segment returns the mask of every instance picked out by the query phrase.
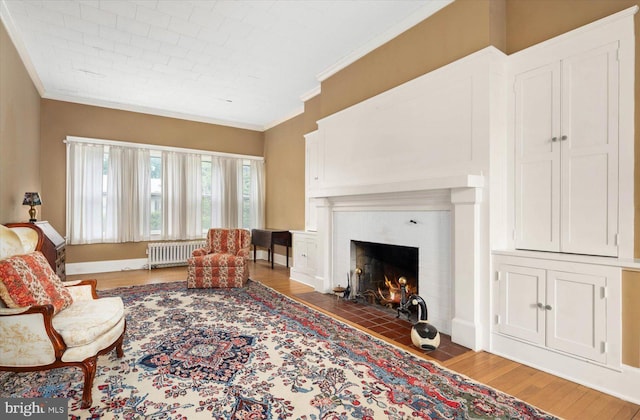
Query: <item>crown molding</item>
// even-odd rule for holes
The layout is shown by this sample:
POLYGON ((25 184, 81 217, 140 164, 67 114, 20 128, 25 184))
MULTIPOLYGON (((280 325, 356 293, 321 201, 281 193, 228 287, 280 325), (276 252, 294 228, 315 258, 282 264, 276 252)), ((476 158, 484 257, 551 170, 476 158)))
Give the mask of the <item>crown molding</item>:
POLYGON ((367 43, 344 58, 317 75, 317 79, 321 82, 325 80, 369 53, 383 45, 409 29, 455 1, 456 0, 433 0, 394 26, 384 33, 371 40, 367 43))
POLYGON ((27 52, 26 47, 22 41, 13 19, 7 7, 5 0, 0 0, 0 19, 4 25, 13 44, 17 51, 20 58, 36 89, 41 97, 43 97, 45 91, 44 86, 36 71, 34 66, 27 52))
POLYGON ((321 86, 319 83, 318 85, 309 91, 301 95, 299 99, 305 102, 321 93, 321 86))
POLYGON ((304 106, 297 108, 290 113, 285 116, 266 125, 262 127, 262 131, 266 131, 274 127, 295 117, 304 113, 304 106))
POLYGON ((263 131, 262 125, 244 123, 240 122, 212 118, 208 117, 182 113, 154 108, 113 102, 94 99, 56 94, 44 94, 41 98, 99 107, 146 114, 158 116, 218 125, 255 131, 263 131))

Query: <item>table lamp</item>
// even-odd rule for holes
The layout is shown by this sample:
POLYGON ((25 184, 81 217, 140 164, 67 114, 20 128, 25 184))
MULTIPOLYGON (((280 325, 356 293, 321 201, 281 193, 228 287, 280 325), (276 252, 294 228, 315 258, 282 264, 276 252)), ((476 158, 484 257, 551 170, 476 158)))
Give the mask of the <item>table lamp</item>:
POLYGON ((36 222, 36 211, 35 206, 38 206, 42 204, 42 202, 38 192, 25 192, 23 201, 23 205, 30 205, 29 214, 30 217, 29 222, 36 222))

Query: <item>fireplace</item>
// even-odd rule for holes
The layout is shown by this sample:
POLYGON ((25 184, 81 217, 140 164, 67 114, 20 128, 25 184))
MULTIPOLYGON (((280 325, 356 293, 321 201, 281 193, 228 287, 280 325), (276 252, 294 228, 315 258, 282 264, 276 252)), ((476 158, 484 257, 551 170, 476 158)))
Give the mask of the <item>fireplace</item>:
POLYGON ((442 332, 450 334, 453 315, 453 291, 451 251, 451 211, 432 207, 428 210, 395 211, 377 210, 339 211, 335 209, 332 213, 332 287, 345 285, 347 275, 350 274, 355 293, 370 295, 378 292, 378 286, 385 283, 384 274, 394 288, 399 277, 405 277, 427 303, 430 322, 442 332), (364 262, 356 263, 356 243, 367 244, 375 255, 364 262), (357 278, 356 267, 362 270, 361 277, 368 281, 369 273, 374 283, 357 291, 357 278), (399 261, 393 262, 386 261, 389 255, 397 256, 399 261), (393 245, 394 250, 390 250, 389 245, 393 245), (399 256, 406 253, 410 256, 399 256))
POLYGON ((399 279, 403 277, 406 281, 406 290, 408 294, 419 294, 418 271, 418 255, 419 249, 416 247, 351 240, 352 282, 353 293, 351 299, 372 305, 379 305, 395 310, 401 302, 401 291, 399 279))

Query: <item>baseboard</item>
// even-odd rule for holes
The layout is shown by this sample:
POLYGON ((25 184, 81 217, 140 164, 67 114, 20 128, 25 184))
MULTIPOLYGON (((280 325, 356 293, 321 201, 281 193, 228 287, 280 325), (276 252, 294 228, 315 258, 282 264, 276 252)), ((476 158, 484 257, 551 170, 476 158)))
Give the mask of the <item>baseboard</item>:
MULTIPOLYGON (((67 275, 75 275, 97 273, 147 269, 148 259, 146 258, 139 258, 137 259, 114 260, 104 261, 99 261, 76 263, 67 263, 65 270, 67 275)), ((275 254, 274 264, 285 266, 286 264, 286 255, 275 254)), ((257 251, 257 259, 267 260, 268 255, 266 251, 257 251)))
MULTIPOLYGON (((287 265, 287 260, 286 255, 275 253, 274 256, 274 264, 285 266, 287 265)), ((257 250, 256 256, 256 260, 268 260, 268 252, 265 250, 257 250)), ((289 256, 289 267, 291 267, 292 261, 292 256, 289 256)), ((251 260, 253 260, 253 250, 250 255, 251 260)))
POLYGON ((617 367, 608 367, 532 345, 494 333, 492 337, 492 346, 490 352, 514 361, 554 375, 599 391, 630 402, 636 404, 640 404, 640 399, 637 390, 640 383, 640 369, 624 365, 617 367))
POLYGON ((296 268, 291 268, 290 273, 290 279, 303 284, 307 285, 311 287, 316 288, 315 281, 315 277, 311 274, 304 272, 296 270, 296 268))
POLYGON ((106 261, 100 261, 76 263, 67 263, 65 270, 67 275, 73 275, 97 273, 123 271, 145 269, 147 268, 148 258, 139 258, 137 259, 114 260, 106 261))
POLYGON ((452 341, 476 351, 482 350, 481 340, 478 325, 465 319, 457 318, 453 318, 451 325, 451 333, 452 341))

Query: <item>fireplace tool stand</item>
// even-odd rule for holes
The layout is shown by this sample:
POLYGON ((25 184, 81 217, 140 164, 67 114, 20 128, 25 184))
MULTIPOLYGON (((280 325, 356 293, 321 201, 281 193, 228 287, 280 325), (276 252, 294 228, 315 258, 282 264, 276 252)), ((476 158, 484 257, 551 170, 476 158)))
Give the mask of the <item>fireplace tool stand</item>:
POLYGON ((348 275, 348 288, 351 292, 349 297, 346 296, 344 297, 350 299, 348 300, 359 302, 361 299, 363 303, 366 303, 366 299, 362 292, 363 284, 362 286, 362 281, 361 277, 362 271, 359 267, 354 268, 354 273, 357 278, 357 286, 356 293, 353 293, 353 290, 351 288, 351 281, 352 277, 350 272, 348 275))
POLYGON ((397 280, 400 286, 401 297, 399 306, 397 308, 397 314, 396 318, 400 318, 401 314, 404 314, 409 321, 410 319, 409 303, 407 299, 407 292, 406 287, 407 281, 405 277, 401 277, 397 280))

